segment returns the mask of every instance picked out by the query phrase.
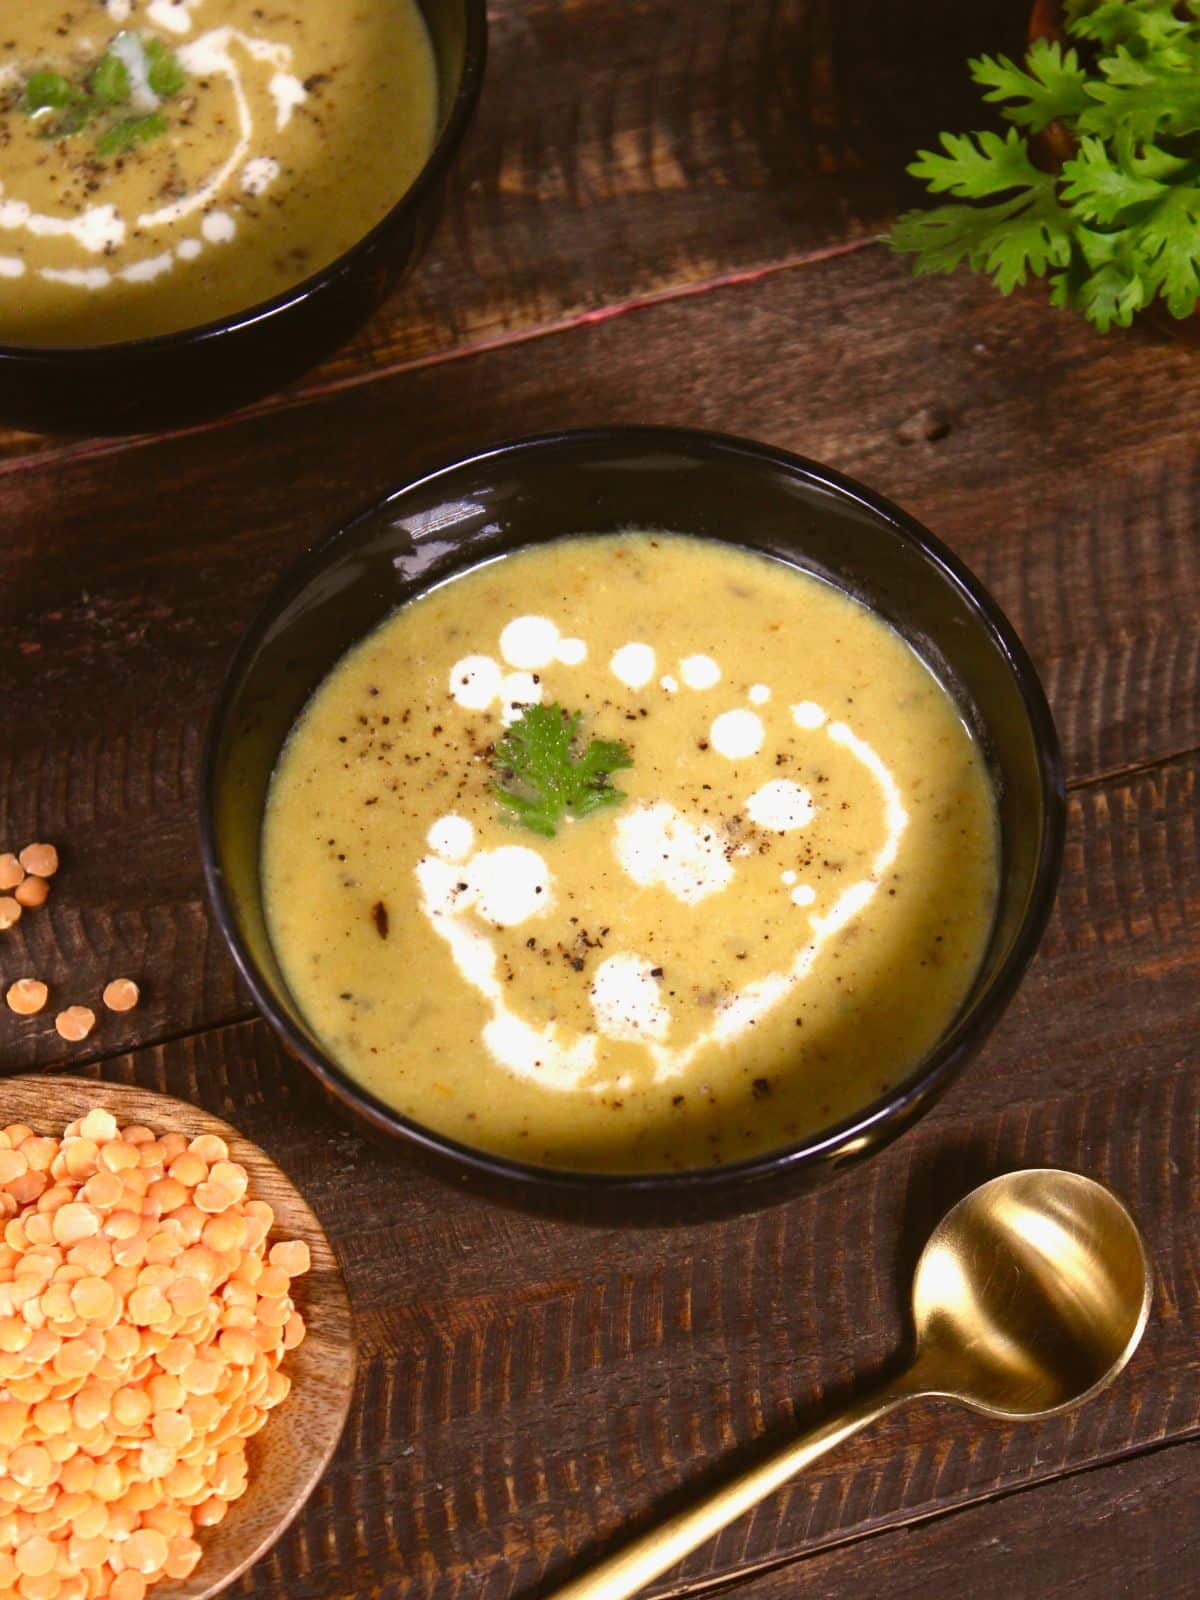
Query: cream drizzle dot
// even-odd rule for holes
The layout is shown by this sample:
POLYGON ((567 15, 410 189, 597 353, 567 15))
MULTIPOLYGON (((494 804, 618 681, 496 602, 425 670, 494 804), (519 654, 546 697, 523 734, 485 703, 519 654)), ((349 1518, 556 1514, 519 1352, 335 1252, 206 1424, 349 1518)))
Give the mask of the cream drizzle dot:
POLYGON ((817 704, 809 699, 791 707, 793 719, 797 726, 809 730, 814 730, 822 726, 827 719, 825 711, 817 704))
POLYGON ((474 840, 474 828, 469 820, 456 814, 450 813, 438 818, 428 831, 427 842, 430 848, 444 859, 451 861, 461 861, 472 851, 474 840))
POLYGON ((501 667, 493 658, 482 655, 473 655, 458 660, 450 670, 448 686, 449 692, 458 705, 465 709, 482 711, 489 707, 500 691, 502 679, 501 667))
POLYGON ((533 614, 516 618, 507 624, 500 636, 500 650, 504 658, 511 666, 526 670, 538 670, 546 667, 554 660, 559 642, 559 629, 551 619, 533 614))
POLYGON ((642 687, 650 681, 655 669, 655 651, 645 643, 631 642, 619 648, 611 657, 610 668, 616 677, 628 687, 636 689, 642 687))
POLYGON ((201 223, 201 231, 205 239, 210 243, 223 243, 231 241, 236 233, 236 225, 232 217, 222 211, 213 211, 204 217, 201 223))
POLYGON ((680 676, 683 682, 688 688, 699 691, 714 687, 721 677, 721 669, 715 660, 705 654, 695 654, 680 661, 680 676))
POLYGON ((520 718, 526 706, 541 703, 543 695, 542 685, 530 672, 518 671, 505 675, 500 686, 500 696, 502 704, 502 719, 505 726, 509 726, 520 718))
POLYGON ((753 704, 763 704, 771 699, 771 690, 767 685, 759 683, 752 686, 749 691, 748 697, 753 704))
POLYGON ((755 713, 739 709, 723 713, 714 720, 710 729, 710 743, 718 753, 730 760, 742 759, 756 754, 764 741, 764 729, 761 720, 755 713))
POLYGON ((804 827, 812 820, 816 810, 809 790, 786 779, 778 779, 766 783, 749 796, 744 807, 754 824, 776 832, 786 832, 804 827))

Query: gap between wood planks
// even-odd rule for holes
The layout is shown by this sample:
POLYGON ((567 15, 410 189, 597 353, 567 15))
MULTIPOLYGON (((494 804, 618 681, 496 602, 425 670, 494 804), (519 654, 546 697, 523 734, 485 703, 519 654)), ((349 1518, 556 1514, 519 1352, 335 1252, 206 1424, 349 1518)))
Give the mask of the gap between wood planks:
POLYGON ((1185 762, 1200 755, 1200 746, 1191 746, 1165 755, 1068 781, 1066 787, 1068 793, 1090 789, 1164 769, 1178 762, 1185 762))
POLYGON ((1107 1471, 1117 1465, 1174 1450, 1187 1451, 1196 1449, 1200 1430, 1190 1429, 1166 1439, 1076 1467, 1043 1476, 1019 1485, 988 1492, 945 1509, 915 1514, 876 1528, 813 1546, 802 1553, 770 1558, 705 1578, 646 1591, 650 1600, 688 1600, 705 1595, 734 1594, 739 1586, 770 1573, 795 1567, 797 1584, 803 1581, 803 1564, 810 1559, 864 1543, 883 1539, 918 1526, 947 1522, 983 1506, 1038 1493, 1067 1480, 1107 1471))
POLYGON ((843 242, 753 267, 735 269, 572 314, 411 359, 384 364, 265 399, 224 416, 165 432, 103 438, 28 452, 0 463, 0 478, 52 464, 101 459, 163 442, 195 437, 229 428, 243 421, 293 411, 332 396, 396 376, 500 350, 605 322, 632 313, 730 288, 741 287, 787 272, 878 246, 881 237, 874 235, 843 242))

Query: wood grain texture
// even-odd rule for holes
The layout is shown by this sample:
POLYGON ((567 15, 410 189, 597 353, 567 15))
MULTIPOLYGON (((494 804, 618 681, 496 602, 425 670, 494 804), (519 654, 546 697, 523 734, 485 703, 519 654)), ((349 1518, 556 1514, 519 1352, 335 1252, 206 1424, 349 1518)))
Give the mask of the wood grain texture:
POLYGON ((593 1560, 598 1552, 869 1382, 902 1350, 911 1267, 933 1224, 952 1200, 1001 1169, 1044 1164, 1073 1167, 1107 1182, 1128 1202, 1146 1236, 1156 1272, 1156 1307, 1142 1346, 1116 1386, 1075 1414, 1040 1424, 1002 1426, 940 1404, 909 1408, 845 1446, 686 1563, 667 1585, 669 1593, 918 1518, 1200 1432, 1200 1396, 1194 1328, 1200 1312, 1200 1246, 1193 1221, 1200 1196, 1200 1084, 1191 1061, 1169 1066, 1155 1047, 1128 1054, 1115 1080, 1053 1093, 1034 1083, 998 1092, 986 1060, 912 1135, 827 1190, 745 1220, 664 1233, 572 1228, 500 1210, 428 1179, 392 1150, 367 1140, 328 1107, 320 1091, 256 1023, 202 1035, 105 1064, 105 1077, 172 1092, 230 1116, 303 1184, 343 1262, 358 1327, 360 1370, 350 1421, 336 1460, 294 1528, 240 1584, 240 1595, 521 1597, 593 1560))
MULTIPOLYGON (((695 423, 764 437, 860 475, 920 515, 987 581, 1027 641, 1049 686, 1074 784, 1200 747, 1200 575, 1195 533, 1200 472, 1191 417, 1200 394, 1200 372, 1189 354, 1139 336, 1104 340, 1031 296, 1006 302, 972 280, 918 282, 883 252, 870 252, 475 358, 468 365, 407 373, 297 410, 107 454, 78 452, 0 473, 0 685, 7 705, 37 709, 18 742, 0 742, 0 849, 42 834, 58 843, 65 863, 48 906, 0 942, 0 976, 30 970, 59 984, 64 1001, 89 1001, 118 970, 144 981, 145 1004, 121 1020, 105 1016, 87 1051, 103 1052, 249 1014, 204 907, 195 842, 195 787, 203 727, 230 651, 272 578, 313 538, 402 478, 504 434, 597 420, 695 423)), ((0 1051, 14 1068, 62 1056, 46 1017, 38 1025, 0 1021, 0 1051)), ((1172 897, 1175 866, 1157 868, 1172 897)))
POLYGON ((418 273, 350 348, 263 411, 161 439, 67 444, 0 435, 0 677, 10 736, 0 741, 0 850, 48 836, 63 854, 49 905, 0 938, 0 984, 29 971, 55 986, 49 1016, 20 1020, 0 1007, 0 1075, 64 1059, 51 1008, 96 998, 118 972, 140 979, 144 1003, 121 1018, 108 1013, 71 1059, 94 1078, 175 1094, 233 1122, 303 1185, 344 1264, 362 1354, 348 1426, 330 1468, 287 1535, 233 1589, 242 1600, 538 1600, 554 1583, 886 1370, 902 1347, 909 1274, 926 1233, 949 1203, 996 1170, 1039 1163, 1074 1166, 1114 1185, 1147 1231, 1157 1274, 1156 1310, 1142 1348, 1117 1386, 1071 1418, 1010 1429, 937 1405, 890 1419, 697 1554, 662 1587, 680 1597, 737 1582, 749 1600, 872 1594, 1181 1596, 1193 1587, 1200 1361, 1200 1097, 1200 568, 1196 358, 1149 332, 1101 338, 1030 290, 1006 301, 969 276, 920 282, 870 239, 915 194, 902 165, 939 128, 977 125, 965 57, 1018 47, 1028 8, 1017 1, 858 0, 494 0, 492 70, 438 236, 418 273), (1040 956, 980 1060, 912 1135, 827 1190, 751 1219, 666 1234, 563 1227, 495 1209, 434 1182, 342 1119, 250 1014, 203 904, 193 818, 202 731, 229 653, 267 587, 308 542, 396 482, 496 438, 595 421, 689 424, 760 436, 860 476, 927 521, 989 584, 1031 647, 1055 705, 1072 785, 1065 881, 1040 956))
POLYGON ((274 1238, 303 1239, 310 1247, 312 1270, 296 1283, 295 1299, 309 1330, 304 1342, 287 1357, 284 1368, 293 1382, 290 1396, 246 1447, 250 1465, 249 1488, 218 1527, 198 1534, 204 1556, 189 1579, 155 1585, 155 1600, 211 1600, 265 1553, 297 1515, 322 1474, 339 1441, 350 1406, 356 1370, 349 1302, 339 1263, 315 1214, 289 1178, 264 1152, 225 1121, 190 1104, 131 1085, 99 1083, 71 1077, 13 1077, 0 1084, 0 1125, 23 1123, 36 1133, 60 1136, 67 1125, 97 1106, 112 1113, 122 1126, 145 1125, 157 1133, 213 1134, 227 1141, 232 1158, 250 1174, 250 1197, 270 1203, 276 1214, 274 1238))
MULTIPOLYGON (((633 301, 694 290, 710 281, 801 260, 870 238, 914 192, 903 164, 942 127, 970 126, 975 109, 964 62, 984 48, 1017 49, 1023 21, 1011 0, 927 0, 911 10, 883 0, 532 0, 492 0, 490 61, 478 116, 450 183, 444 220, 420 269, 349 346, 296 386, 291 397, 368 379, 376 372, 535 333, 633 301)), ((48 448, 27 434, 0 434, 0 458, 48 448)))
POLYGON ((1068 1600, 1124 1600, 1131 1596, 1152 1596, 1154 1600, 1185 1600, 1194 1594, 1200 1550, 1200 1522, 1194 1512, 1200 1496, 1200 1442, 1158 1450, 1100 1472, 1085 1472, 1036 1489, 1003 1497, 888 1537, 862 1540, 747 1581, 735 1590, 738 1600, 789 1600, 801 1592, 807 1600, 850 1600, 885 1594, 893 1600, 985 1600, 1028 1593, 1068 1600))

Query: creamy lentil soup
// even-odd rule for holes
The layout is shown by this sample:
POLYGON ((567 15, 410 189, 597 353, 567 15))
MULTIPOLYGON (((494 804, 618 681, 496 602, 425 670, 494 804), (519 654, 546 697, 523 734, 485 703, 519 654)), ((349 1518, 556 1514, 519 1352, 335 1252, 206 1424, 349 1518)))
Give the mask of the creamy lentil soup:
POLYGON ((328 264, 379 222, 418 174, 433 145, 438 93, 431 45, 416 0, 88 0, 30 0, 6 7, 0 38, 0 340, 30 344, 102 343, 197 325, 265 300, 328 264))
POLYGON ((639 532, 559 541, 474 569, 399 609, 336 665, 296 723, 272 778, 262 842, 265 897, 273 944, 294 997, 336 1061, 388 1105, 469 1144, 537 1163, 593 1170, 658 1170, 727 1162, 783 1144, 862 1108, 929 1050, 964 999, 989 935, 997 888, 997 819, 986 767, 954 701, 902 637, 825 580, 720 542, 639 532), (555 807, 572 783, 584 798, 575 819, 555 807))

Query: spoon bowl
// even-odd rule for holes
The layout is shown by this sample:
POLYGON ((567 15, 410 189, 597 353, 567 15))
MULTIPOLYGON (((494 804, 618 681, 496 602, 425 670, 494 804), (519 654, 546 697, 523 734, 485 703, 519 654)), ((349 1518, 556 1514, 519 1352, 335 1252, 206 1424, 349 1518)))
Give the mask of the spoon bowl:
POLYGON ((921 1392, 946 1395, 985 1414, 1010 1419, 1030 1419, 1070 1409, 1106 1386, 1123 1368, 1137 1346, 1148 1317, 1152 1290, 1151 1270, 1137 1228, 1127 1210, 1109 1190, 1080 1174, 1052 1169, 1031 1169, 1003 1175, 975 1189, 949 1211, 932 1234, 918 1262, 913 1285, 913 1313, 919 1346, 911 1377, 921 1392))

